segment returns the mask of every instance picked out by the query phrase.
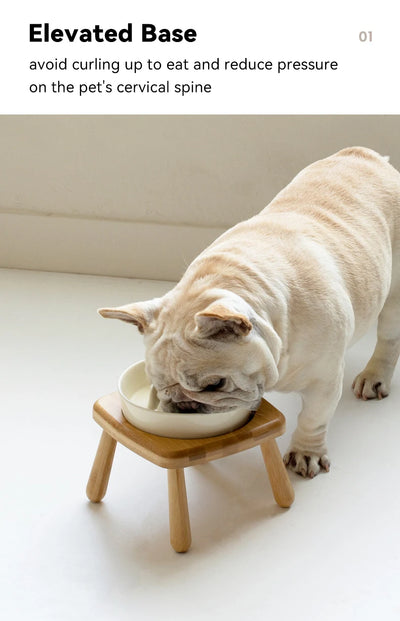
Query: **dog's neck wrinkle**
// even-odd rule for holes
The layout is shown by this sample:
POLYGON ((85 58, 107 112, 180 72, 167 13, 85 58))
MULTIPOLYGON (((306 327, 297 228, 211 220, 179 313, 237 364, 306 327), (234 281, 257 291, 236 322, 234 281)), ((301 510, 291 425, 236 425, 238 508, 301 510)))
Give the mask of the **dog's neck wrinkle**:
MULTIPOLYGON (((200 256, 185 275, 180 283, 184 291, 190 291, 193 298, 200 296, 207 295, 207 290, 214 289, 220 289, 234 293, 240 297, 259 313, 263 315, 263 310, 267 308, 272 321, 276 320, 283 314, 284 302, 287 297, 287 292, 283 291, 284 285, 272 274, 267 280, 262 272, 255 264, 245 265, 240 261, 240 256, 226 253, 220 253, 210 262, 207 256, 200 256), (251 281, 251 289, 247 286, 251 281)), ((209 298, 208 303, 215 301, 209 298)))
POLYGON ((251 273, 251 278, 244 277, 243 266, 238 265, 235 274, 235 278, 220 272, 222 265, 227 263, 227 257, 222 255, 221 260, 204 266, 202 261, 196 260, 196 269, 189 270, 171 292, 160 314, 157 332, 159 337, 176 339, 178 334, 182 334, 184 340, 190 341, 195 327, 195 314, 203 310, 210 304, 232 293, 238 296, 251 308, 250 319, 254 325, 254 329, 267 346, 271 353, 276 365, 280 362, 282 353, 287 346, 287 337, 285 328, 288 324, 286 315, 288 310, 284 303, 288 296, 282 289, 279 282, 273 279, 267 283, 261 276, 257 277, 257 268, 253 266, 245 270, 246 275, 251 273), (251 291, 248 286, 248 282, 252 283, 251 291))
MULTIPOLYGON (((288 324, 287 315, 287 306, 284 293, 277 287, 269 286, 268 290, 264 283, 264 287, 250 290, 249 288, 229 286, 221 287, 220 291, 225 293, 227 298, 231 292, 235 294, 248 305, 250 309, 250 319, 254 327, 263 339, 270 347, 277 364, 280 357, 280 352, 287 337, 285 328, 288 324)), ((213 290, 208 290, 206 299, 199 293, 199 299, 203 300, 199 304, 199 308, 219 299, 219 295, 213 294, 213 290)), ((215 280, 211 283, 215 286, 215 280)))

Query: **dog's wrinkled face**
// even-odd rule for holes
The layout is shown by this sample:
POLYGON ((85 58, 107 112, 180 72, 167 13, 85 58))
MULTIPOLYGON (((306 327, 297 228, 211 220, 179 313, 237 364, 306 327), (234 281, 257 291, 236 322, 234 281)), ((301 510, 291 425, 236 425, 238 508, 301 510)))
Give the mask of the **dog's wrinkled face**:
POLYGON ((244 405, 256 410, 262 396, 264 383, 262 358, 256 344, 252 338, 237 337, 237 342, 230 342, 207 339, 182 340, 181 335, 176 335, 172 338, 162 336, 154 340, 150 337, 146 355, 146 370, 156 389, 162 409, 169 412, 180 411, 213 412, 227 410, 244 405))
POLYGON ((269 375, 278 373, 268 348, 245 311, 230 307, 226 300, 214 302, 202 310, 182 317, 182 309, 169 307, 161 298, 151 301, 110 309, 99 309, 102 316, 116 318, 136 324, 145 337, 146 353, 146 371, 157 392, 163 411, 174 412, 192 411, 206 413, 228 410, 244 405, 253 411, 258 408, 269 375))

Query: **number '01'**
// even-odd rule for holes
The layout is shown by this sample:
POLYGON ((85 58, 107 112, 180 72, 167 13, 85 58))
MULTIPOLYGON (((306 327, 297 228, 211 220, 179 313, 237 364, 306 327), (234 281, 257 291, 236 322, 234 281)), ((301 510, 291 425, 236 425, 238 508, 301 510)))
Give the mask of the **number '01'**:
POLYGON ((372 31, 361 31, 359 34, 359 40, 362 42, 371 42, 372 40, 372 31))

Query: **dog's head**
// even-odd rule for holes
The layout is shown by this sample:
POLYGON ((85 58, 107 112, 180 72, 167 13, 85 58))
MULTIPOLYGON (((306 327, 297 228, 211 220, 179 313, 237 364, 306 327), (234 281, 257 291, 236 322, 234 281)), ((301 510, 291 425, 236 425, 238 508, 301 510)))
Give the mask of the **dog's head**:
POLYGON ((274 385, 278 379, 277 360, 280 340, 271 327, 258 317, 243 299, 232 293, 214 291, 207 294, 207 299, 183 300, 171 292, 162 298, 111 308, 103 308, 98 311, 103 317, 116 318, 136 325, 145 338, 146 352, 146 371, 157 392, 162 409, 169 412, 178 411, 215 412, 246 405, 251 409, 257 409, 264 391, 274 385))

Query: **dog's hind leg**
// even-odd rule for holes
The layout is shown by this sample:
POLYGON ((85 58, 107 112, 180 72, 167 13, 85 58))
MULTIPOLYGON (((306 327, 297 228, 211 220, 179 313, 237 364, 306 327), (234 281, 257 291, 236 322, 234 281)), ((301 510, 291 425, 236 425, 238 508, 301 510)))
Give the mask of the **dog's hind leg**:
POLYGON ((393 279, 390 291, 378 319, 377 336, 377 342, 374 352, 365 368, 354 380, 352 387, 353 391, 357 398, 365 400, 376 398, 381 399, 388 396, 392 377, 400 352, 400 275, 393 279))

